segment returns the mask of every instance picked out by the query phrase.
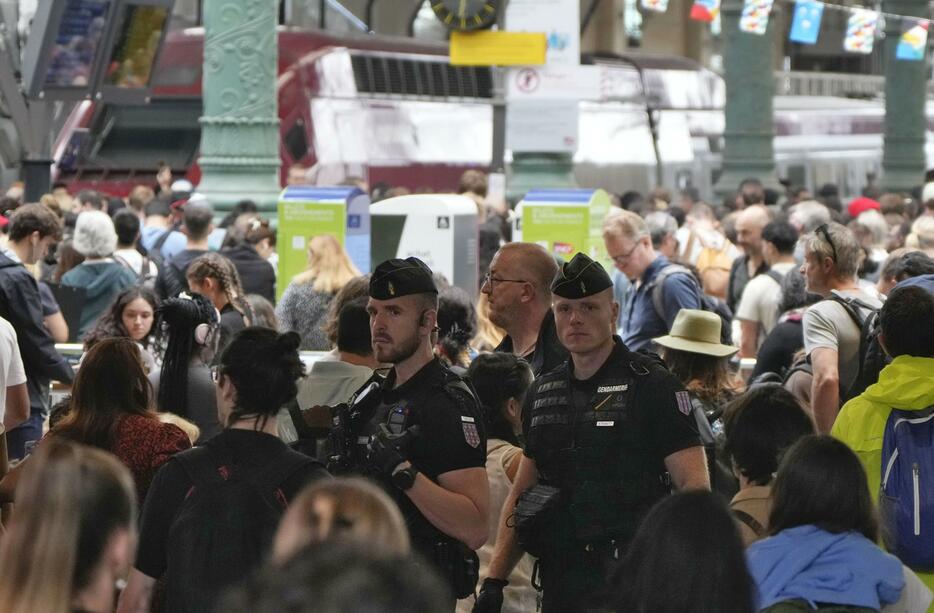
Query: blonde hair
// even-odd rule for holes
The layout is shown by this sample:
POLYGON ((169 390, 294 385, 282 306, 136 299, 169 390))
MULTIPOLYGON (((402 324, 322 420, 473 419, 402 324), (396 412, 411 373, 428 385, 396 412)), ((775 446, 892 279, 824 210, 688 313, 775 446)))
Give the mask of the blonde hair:
POLYGON ((505 336, 505 331, 492 323, 489 317, 490 309, 488 295, 481 292, 477 302, 477 334, 471 342, 471 345, 482 352, 492 352, 500 343, 505 336))
POLYGON ((113 532, 122 528, 134 530, 137 511, 133 481, 129 471, 119 460, 104 451, 51 437, 43 442, 24 467, 24 474, 17 489, 17 503, 13 521, 0 546, 0 611, 7 613, 70 613, 75 595, 88 586, 113 532))
POLYGON ((196 424, 173 413, 161 412, 156 414, 161 422, 175 425, 185 433, 192 445, 200 438, 201 429, 196 424))
POLYGON ((849 279, 856 276, 860 264, 863 258, 863 253, 853 233, 847 228, 834 222, 817 227, 826 226, 826 233, 815 231, 804 236, 802 240, 806 257, 813 254, 820 262, 828 258, 833 260, 837 278, 844 279, 849 279), (828 242, 828 235, 832 242, 828 242))
POLYGON ((293 282, 298 284, 311 283, 313 290, 317 292, 334 294, 352 278, 360 276, 360 272, 350 259, 349 255, 333 235, 325 234, 313 236, 309 243, 309 258, 307 270, 294 277, 293 282))
POLYGON ((630 211, 615 208, 610 210, 605 219, 603 225, 603 237, 627 238, 632 241, 637 241, 641 238, 651 236, 645 222, 642 217, 630 211))
POLYGON ((302 491, 290 504, 277 533, 274 547, 273 556, 277 563, 284 563, 299 550, 312 543, 335 539, 349 540, 366 544, 368 548, 380 555, 395 556, 406 556, 410 550, 410 540, 405 522, 398 508, 385 492, 372 483, 361 478, 339 478, 313 484, 302 491), (330 514, 322 517, 316 504, 322 501, 330 504, 330 514))

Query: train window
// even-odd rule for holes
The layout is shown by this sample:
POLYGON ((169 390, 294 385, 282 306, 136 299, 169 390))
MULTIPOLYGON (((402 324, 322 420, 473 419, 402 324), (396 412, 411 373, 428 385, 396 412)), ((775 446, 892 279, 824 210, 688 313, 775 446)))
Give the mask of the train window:
POLYGON ((308 150, 308 144, 305 132, 305 125, 303 120, 299 118, 291 128, 286 133, 283 140, 287 150, 293 161, 298 161, 304 158, 308 150))

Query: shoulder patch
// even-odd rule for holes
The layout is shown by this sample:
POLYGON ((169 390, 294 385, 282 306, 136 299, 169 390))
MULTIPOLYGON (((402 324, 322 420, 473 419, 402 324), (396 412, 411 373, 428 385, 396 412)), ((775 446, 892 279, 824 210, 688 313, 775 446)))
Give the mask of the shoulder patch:
POLYGON ((480 443, 480 436, 476 424, 472 422, 463 421, 462 426, 466 442, 473 448, 477 448, 480 443))
POLYGON ((693 408, 689 392, 685 391, 679 391, 675 393, 678 408, 680 412, 687 416, 691 414, 693 408))

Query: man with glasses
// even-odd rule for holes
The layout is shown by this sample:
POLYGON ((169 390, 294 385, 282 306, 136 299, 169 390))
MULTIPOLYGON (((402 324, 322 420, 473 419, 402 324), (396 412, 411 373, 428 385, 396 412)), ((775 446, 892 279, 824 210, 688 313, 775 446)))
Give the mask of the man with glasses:
POLYGON ((549 371, 567 360, 567 353, 558 340, 551 306, 552 296, 550 285, 558 269, 555 259, 542 247, 533 243, 510 243, 505 245, 495 254, 481 288, 489 303, 490 321, 507 332, 507 336, 494 351, 512 353, 527 360, 536 376, 549 371))
POLYGON ((608 254, 616 266, 633 284, 623 309, 621 332, 623 342, 632 351, 651 348, 652 339, 667 334, 678 312, 682 309, 702 309, 701 292, 697 282, 687 270, 679 266, 677 271, 660 274, 672 264, 666 257, 653 249, 650 233, 643 219, 634 213, 627 211, 615 211, 604 221, 603 238, 608 254), (654 289, 661 283, 661 310, 657 310, 654 299, 654 289))
POLYGON ((834 223, 822 225, 802 239, 805 257, 800 271, 806 277, 806 291, 819 294, 826 299, 808 308, 803 318, 804 345, 813 369, 811 388, 811 407, 819 433, 829 433, 842 403, 845 399, 841 393, 849 389, 859 374, 860 360, 861 321, 882 304, 877 298, 859 287, 857 273, 862 253, 855 237, 845 226, 834 223))

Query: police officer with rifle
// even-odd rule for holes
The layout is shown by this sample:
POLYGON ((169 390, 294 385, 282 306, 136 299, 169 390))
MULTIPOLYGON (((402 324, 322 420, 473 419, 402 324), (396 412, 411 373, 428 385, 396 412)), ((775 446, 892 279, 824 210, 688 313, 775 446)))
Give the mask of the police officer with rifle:
POLYGON ((346 405, 340 405, 333 410, 332 453, 329 469, 336 474, 349 473, 364 474, 377 480, 397 502, 406 520, 415 550, 434 564, 459 598, 473 593, 477 579, 478 564, 475 552, 487 539, 489 491, 485 467, 486 441, 479 404, 471 387, 434 357, 432 338, 437 322, 438 294, 430 269, 420 260, 412 258, 383 261, 371 275, 368 306, 374 355, 379 362, 394 365, 386 376, 375 375, 346 405))
POLYGON ((670 493, 671 488, 709 488, 705 456, 691 412, 691 399, 655 355, 630 352, 614 332, 619 306, 614 302, 611 279, 601 265, 580 253, 562 267, 552 285, 557 333, 571 357, 565 364, 537 378, 527 396, 523 410, 527 444, 503 513, 491 566, 473 610, 477 613, 499 612, 507 577, 524 550, 538 558, 537 581, 540 586, 544 613, 608 610, 608 575, 633 536, 641 518, 656 501, 670 493))

